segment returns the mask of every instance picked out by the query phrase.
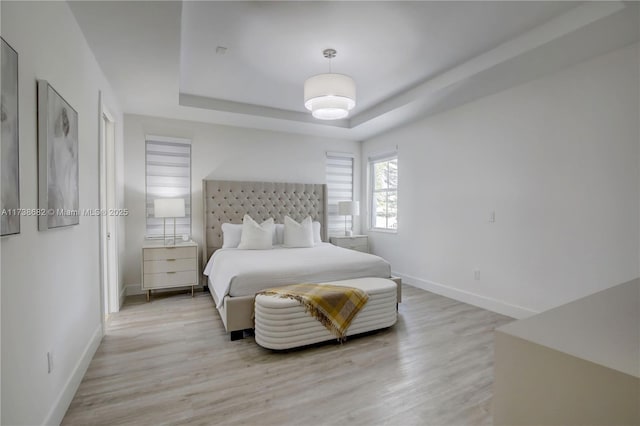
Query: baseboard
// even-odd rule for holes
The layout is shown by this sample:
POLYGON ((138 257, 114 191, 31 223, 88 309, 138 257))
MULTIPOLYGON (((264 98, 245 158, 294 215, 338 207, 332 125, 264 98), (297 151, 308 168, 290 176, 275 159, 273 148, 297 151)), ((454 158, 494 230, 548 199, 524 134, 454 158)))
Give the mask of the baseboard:
MULTIPOLYGON (((142 290, 140 284, 127 285, 123 291, 125 296, 142 295, 146 294, 146 291, 142 290)), ((178 289, 188 289, 191 287, 187 285, 180 287, 172 287, 153 290, 153 292, 174 291, 178 289)), ((202 290, 200 285, 194 287, 196 292, 202 290)))
POLYGON ((68 379, 48 414, 43 424, 49 425, 54 424, 59 425, 62 421, 67 410, 82 380, 95 353, 98 348, 103 336, 102 324, 98 324, 96 329, 68 379))
POLYGON ((133 284, 125 286, 125 296, 140 295, 145 294, 145 291, 142 290, 141 285, 142 284, 133 284))
POLYGON ((122 290, 120 291, 119 298, 119 311, 122 307, 126 296, 126 292, 127 288, 123 286, 122 290))
POLYGON ((404 283, 456 300, 514 318, 519 319, 525 318, 540 313, 533 310, 499 300, 458 289, 442 284, 408 275, 398 272, 392 271, 392 275, 402 278, 404 283))

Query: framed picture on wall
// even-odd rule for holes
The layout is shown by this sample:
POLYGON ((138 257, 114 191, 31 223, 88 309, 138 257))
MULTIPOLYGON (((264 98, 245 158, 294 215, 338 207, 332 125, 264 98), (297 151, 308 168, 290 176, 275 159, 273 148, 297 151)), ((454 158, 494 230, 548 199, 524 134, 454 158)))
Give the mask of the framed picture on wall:
POLYGON ((20 233, 20 217, 19 152, 18 67, 18 54, 5 40, 1 38, 1 108, 0 112, 1 132, 1 148, 0 157, 1 161, 0 206, 0 232, 2 236, 20 233))
POLYGON ((44 230, 79 224, 79 168, 78 145, 78 113, 44 80, 38 80, 38 170, 39 210, 46 211, 46 215, 39 215, 39 229, 44 230))

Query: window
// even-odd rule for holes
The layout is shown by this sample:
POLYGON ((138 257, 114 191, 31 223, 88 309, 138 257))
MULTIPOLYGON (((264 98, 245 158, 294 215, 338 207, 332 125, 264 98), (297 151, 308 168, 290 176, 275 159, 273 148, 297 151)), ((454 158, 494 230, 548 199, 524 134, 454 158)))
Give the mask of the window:
POLYGON ((397 155, 393 154, 369 159, 371 182, 370 186, 371 190, 370 198, 371 202, 371 228, 374 229, 397 231, 397 204, 398 166, 397 155))
MULTIPOLYGON (((160 198, 183 198, 185 202, 185 217, 176 218, 176 236, 191 235, 191 141, 184 139, 170 138, 147 135, 146 141, 146 238, 162 238, 164 230, 164 219, 154 217, 154 200, 160 198)), ((173 219, 167 219, 167 234, 173 234, 173 219)))
MULTIPOLYGON (((353 200, 353 167, 354 159, 352 154, 344 153, 334 153, 328 152, 326 163, 326 175, 328 198, 327 202, 328 214, 328 223, 327 227, 328 235, 344 235, 345 231, 345 216, 338 216, 338 201, 349 201, 353 200)), ((347 229, 352 229, 352 218, 347 215, 347 229)))

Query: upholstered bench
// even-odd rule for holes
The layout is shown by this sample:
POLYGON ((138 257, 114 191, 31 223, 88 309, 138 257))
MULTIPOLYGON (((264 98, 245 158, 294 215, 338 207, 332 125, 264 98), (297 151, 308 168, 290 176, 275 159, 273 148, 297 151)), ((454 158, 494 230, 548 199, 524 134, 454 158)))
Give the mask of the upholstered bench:
MULTIPOLYGON (((332 334, 317 320, 307 313, 302 305, 297 300, 270 295, 258 294, 255 299, 255 339, 258 344, 266 348, 279 350, 292 348, 335 339, 336 337, 332 334)), ((357 288, 366 292, 369 298, 366 304, 354 319, 347 331, 346 336, 349 336, 392 326, 397 320, 398 285, 390 279, 378 278, 359 278, 346 280, 322 283, 337 286, 344 286, 357 288)))

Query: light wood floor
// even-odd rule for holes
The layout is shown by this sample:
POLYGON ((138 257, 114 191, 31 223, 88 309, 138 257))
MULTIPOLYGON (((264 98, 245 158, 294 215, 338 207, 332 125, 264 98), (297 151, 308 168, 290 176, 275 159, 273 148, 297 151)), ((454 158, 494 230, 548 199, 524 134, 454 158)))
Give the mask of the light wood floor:
POLYGON ((109 328, 63 420, 64 425, 171 424, 215 425, 436 425, 491 424, 490 406, 493 371, 493 330, 512 319, 405 285, 398 323, 393 328, 349 340, 344 344, 331 343, 288 352, 273 352, 259 347, 252 337, 230 342, 208 293, 196 293, 196 298, 181 292, 155 297, 147 304, 140 298, 128 299, 121 312, 112 317, 109 328))

